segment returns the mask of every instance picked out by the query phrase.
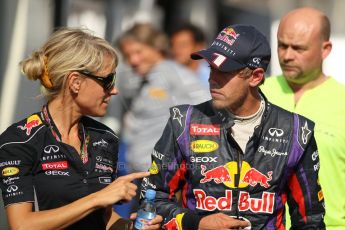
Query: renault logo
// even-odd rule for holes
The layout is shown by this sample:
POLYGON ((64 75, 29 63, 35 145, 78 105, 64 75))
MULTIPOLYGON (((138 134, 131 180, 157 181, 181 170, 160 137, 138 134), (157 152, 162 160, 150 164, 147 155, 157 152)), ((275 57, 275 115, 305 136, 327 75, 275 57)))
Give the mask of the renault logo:
POLYGON ((50 155, 51 152, 56 153, 59 151, 59 147, 55 145, 48 145, 44 148, 44 152, 47 153, 49 153, 50 155))
POLYGON ((275 128, 270 128, 268 131, 270 135, 274 137, 274 136, 279 137, 283 135, 284 133, 285 132, 281 129, 275 128))

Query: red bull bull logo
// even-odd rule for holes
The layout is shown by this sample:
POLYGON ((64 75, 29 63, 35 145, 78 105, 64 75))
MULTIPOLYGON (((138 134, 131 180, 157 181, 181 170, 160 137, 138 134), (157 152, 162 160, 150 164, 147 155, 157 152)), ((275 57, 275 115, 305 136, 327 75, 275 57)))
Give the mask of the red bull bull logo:
POLYGON ((233 45, 236 40, 239 36, 241 34, 237 34, 234 29, 227 27, 218 35, 216 39, 220 40, 226 43, 231 46, 233 45))
POLYGON ((42 122, 38 115, 35 115, 37 114, 31 116, 27 119, 27 123, 23 126, 20 125, 18 126, 17 127, 24 131, 24 130, 26 131, 26 135, 30 135, 33 128, 38 126, 43 123, 42 122))
POLYGON ((201 175, 203 175, 205 177, 200 180, 200 183, 205 183, 213 180, 214 182, 218 184, 226 182, 231 182, 230 172, 228 170, 225 166, 219 166, 210 170, 206 171, 206 167, 205 165, 201 165, 201 175))
POLYGON ((179 230, 178 225, 176 222, 176 219, 174 218, 169 221, 163 226, 165 230, 179 230))
POLYGON ((179 214, 178 214, 164 225, 163 228, 167 230, 182 230, 182 221, 184 214, 185 213, 181 213, 179 214))
POLYGON ((255 186, 259 183, 262 186, 266 188, 270 187, 270 184, 267 182, 270 181, 272 178, 273 171, 269 171, 267 174, 268 176, 265 175, 256 169, 254 168, 252 168, 246 172, 242 181, 254 187, 255 186))
POLYGON ((273 171, 268 171, 266 175, 255 168, 252 168, 248 162, 244 161, 242 162, 241 173, 239 170, 238 163, 234 160, 223 165, 207 170, 206 165, 201 165, 201 172, 200 172, 203 177, 200 181, 200 183, 206 183, 212 181, 218 184, 223 183, 226 187, 233 188, 244 188, 248 186, 252 186, 253 187, 259 185, 265 188, 269 188, 271 186, 269 182, 272 180, 273 171), (236 174, 240 174, 239 184, 235 185, 234 179, 236 176, 236 174))
MULTIPOLYGON (((239 196, 238 207, 238 211, 247 211, 249 210, 254 213, 273 213, 275 193, 263 192, 260 198, 254 198, 249 196, 251 195, 247 192, 241 191, 239 196)), ((207 196, 204 190, 200 189, 194 189, 193 191, 196 201, 196 208, 202 210, 210 211, 219 210, 224 210, 231 211, 233 199, 232 198, 232 190, 225 190, 225 197, 219 197, 207 196)))
POLYGON ((234 39, 237 39, 240 34, 237 34, 233 28, 228 27, 226 28, 222 31, 222 32, 231 37, 234 39))

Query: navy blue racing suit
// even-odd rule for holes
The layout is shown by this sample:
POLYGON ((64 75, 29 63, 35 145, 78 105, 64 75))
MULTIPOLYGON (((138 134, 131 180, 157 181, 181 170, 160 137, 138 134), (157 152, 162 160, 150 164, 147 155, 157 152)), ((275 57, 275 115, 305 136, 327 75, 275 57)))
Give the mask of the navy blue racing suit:
POLYGON ((314 123, 303 116, 291 113, 266 101, 265 108, 260 126, 256 127, 243 152, 231 135, 233 120, 226 111, 213 109, 211 101, 196 105, 183 105, 172 107, 170 111, 170 117, 160 139, 156 144, 152 153, 152 164, 149 170, 152 174, 142 181, 142 197, 148 188, 156 190, 157 213, 165 217, 163 225, 165 229, 197 229, 200 219, 204 216, 221 212, 233 217, 242 218, 250 222, 251 226, 245 229, 285 229, 285 202, 289 204, 293 229, 325 229, 323 218, 325 212, 322 191, 318 182, 319 160, 318 153, 313 131, 314 123), (175 192, 182 190, 182 206, 176 201, 175 192))

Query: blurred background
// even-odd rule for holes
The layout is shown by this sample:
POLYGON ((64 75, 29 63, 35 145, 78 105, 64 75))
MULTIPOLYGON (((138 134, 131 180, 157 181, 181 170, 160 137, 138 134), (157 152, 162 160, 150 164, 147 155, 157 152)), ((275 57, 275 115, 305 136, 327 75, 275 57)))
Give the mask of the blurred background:
MULTIPOLYGON (((45 101, 40 97, 39 82, 31 82, 21 75, 19 69, 19 62, 33 51, 41 46, 56 28, 68 26, 77 27, 81 26, 90 29, 97 35, 113 43, 123 31, 127 29, 136 22, 149 22, 164 31, 169 35, 177 24, 184 22, 190 22, 204 29, 208 43, 212 41, 217 33, 224 27, 231 24, 253 24, 269 38, 272 49, 272 61, 266 76, 280 74, 276 51, 276 30, 280 17, 292 9, 304 6, 312 6, 325 12, 330 17, 332 28, 331 39, 333 43, 333 49, 331 55, 327 58, 324 68, 326 74, 334 76, 338 81, 345 83, 345 79, 340 71, 344 62, 343 55, 345 51, 345 25, 344 21, 345 0, 173 0, 53 0, 0 0, 0 28, 1 32, 0 41, 0 133, 4 131, 9 125, 39 110, 45 101)), ((119 124, 111 117, 116 115, 116 107, 105 119, 114 130, 118 132, 119 124)), ((0 199, 0 230, 8 229, 1 198, 0 199)), ((118 76, 124 75, 127 70, 120 61, 118 76)))

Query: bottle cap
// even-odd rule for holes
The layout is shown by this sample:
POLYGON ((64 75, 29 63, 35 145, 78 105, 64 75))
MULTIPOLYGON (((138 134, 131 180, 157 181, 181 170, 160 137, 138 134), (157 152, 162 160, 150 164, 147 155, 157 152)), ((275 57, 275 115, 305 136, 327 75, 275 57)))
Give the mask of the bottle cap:
POLYGON ((156 191, 152 189, 147 189, 146 194, 145 195, 146 199, 152 200, 155 199, 156 193, 156 191))

